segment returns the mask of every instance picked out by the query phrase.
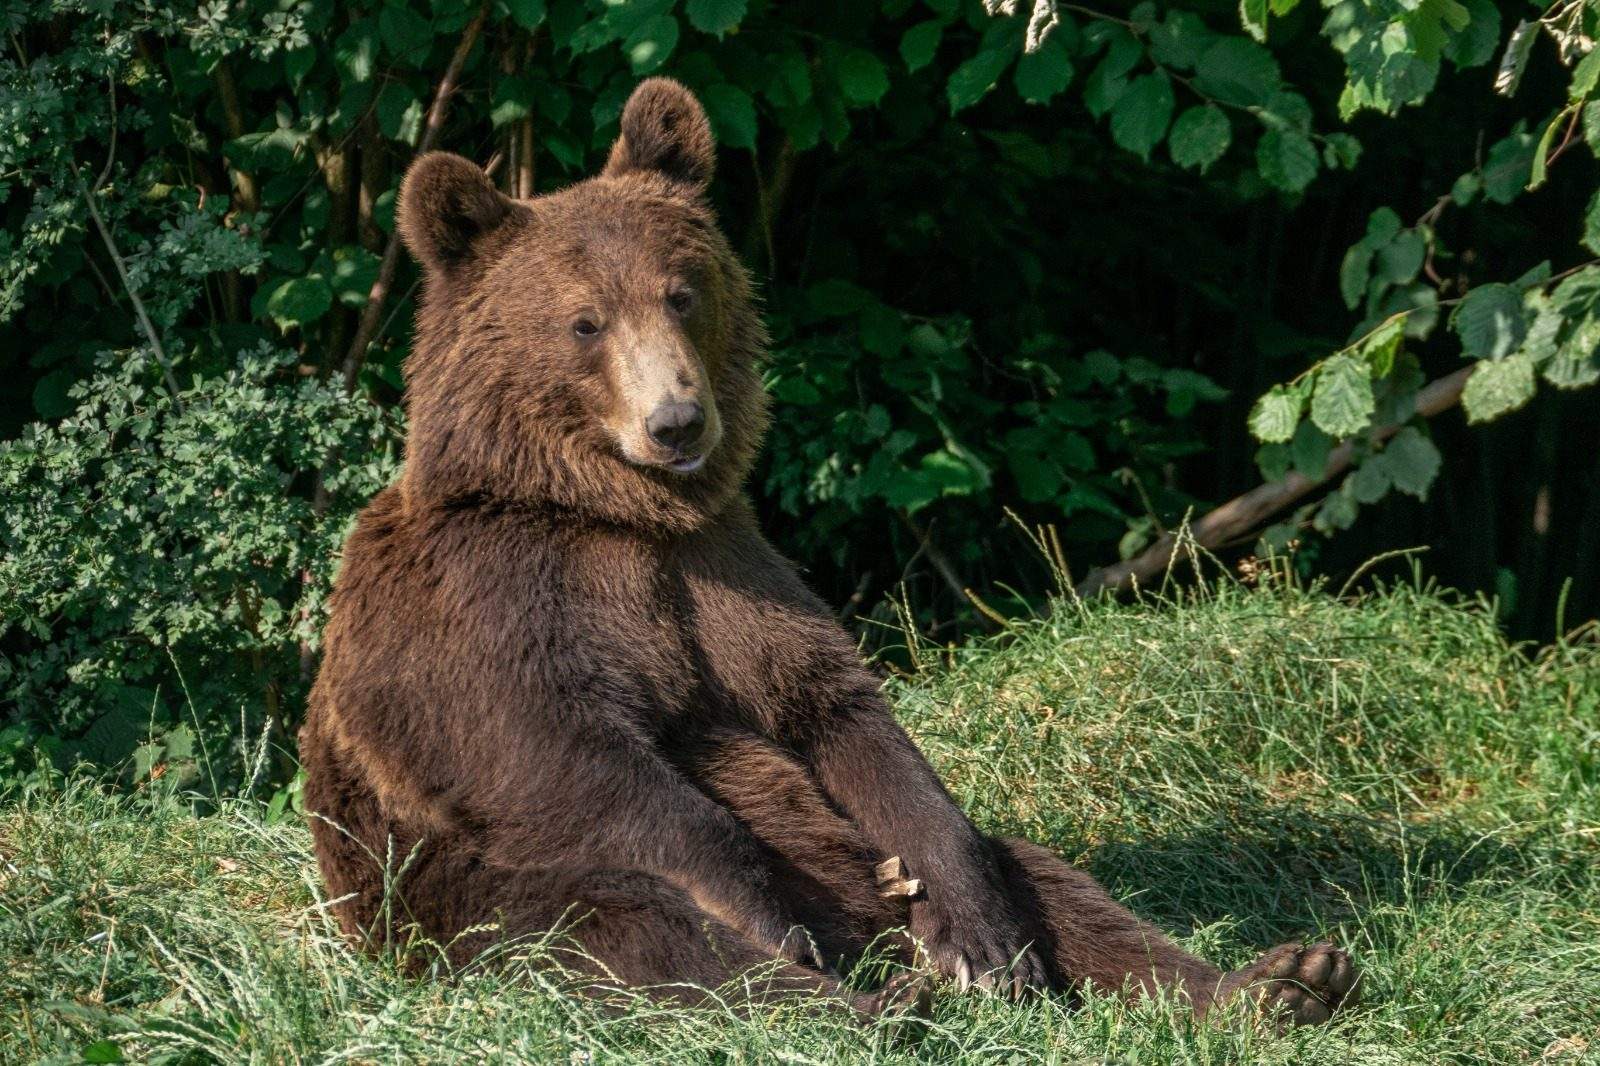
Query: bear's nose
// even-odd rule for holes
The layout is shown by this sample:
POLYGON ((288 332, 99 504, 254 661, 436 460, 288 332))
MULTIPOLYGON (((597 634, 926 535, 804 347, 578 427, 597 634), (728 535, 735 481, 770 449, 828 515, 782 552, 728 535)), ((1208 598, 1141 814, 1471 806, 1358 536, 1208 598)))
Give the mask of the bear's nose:
POLYGON ((697 401, 662 403, 646 418, 645 427, 652 439, 664 447, 681 452, 693 446, 700 438, 705 426, 704 410, 697 401))

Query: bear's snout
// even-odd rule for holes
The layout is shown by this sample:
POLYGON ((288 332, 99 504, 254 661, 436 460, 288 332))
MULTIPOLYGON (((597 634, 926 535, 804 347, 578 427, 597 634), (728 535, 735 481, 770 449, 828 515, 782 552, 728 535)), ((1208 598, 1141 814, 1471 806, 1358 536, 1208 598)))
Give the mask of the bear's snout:
POLYGON ((647 417, 645 427, 649 435, 656 443, 681 455, 691 450, 701 440, 706 424, 704 408, 696 401, 662 403, 647 417))

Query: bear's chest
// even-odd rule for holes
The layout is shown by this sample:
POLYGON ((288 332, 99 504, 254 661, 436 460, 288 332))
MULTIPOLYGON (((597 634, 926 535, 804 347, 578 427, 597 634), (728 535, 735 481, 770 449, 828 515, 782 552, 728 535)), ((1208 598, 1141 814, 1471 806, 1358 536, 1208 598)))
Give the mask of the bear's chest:
POLYGON ((567 635, 573 647, 589 660, 587 673, 597 685, 616 684, 642 693, 636 705, 652 732, 678 727, 691 715, 700 716, 714 701, 715 680, 709 674, 700 623, 681 574, 669 561, 641 546, 630 545, 625 553, 613 547, 596 557, 583 555, 569 580, 574 592, 561 612, 571 621, 567 635))

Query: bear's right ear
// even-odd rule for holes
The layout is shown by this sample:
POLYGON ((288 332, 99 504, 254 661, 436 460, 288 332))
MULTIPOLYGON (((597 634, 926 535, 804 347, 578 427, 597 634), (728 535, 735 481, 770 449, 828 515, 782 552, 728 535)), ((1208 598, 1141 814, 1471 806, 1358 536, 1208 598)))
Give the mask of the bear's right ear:
POLYGON ((481 168, 459 155, 435 151, 419 157, 406 172, 399 194, 397 223, 405 244, 421 263, 433 269, 448 269, 463 262, 469 256, 477 239, 502 224, 513 211, 513 202, 499 192, 481 168))

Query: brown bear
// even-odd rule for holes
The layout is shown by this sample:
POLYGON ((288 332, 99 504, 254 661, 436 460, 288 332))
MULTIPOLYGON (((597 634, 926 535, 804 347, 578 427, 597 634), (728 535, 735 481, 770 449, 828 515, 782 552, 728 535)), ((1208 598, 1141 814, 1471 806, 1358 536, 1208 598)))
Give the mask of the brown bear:
POLYGON ((847 634, 760 532, 742 488, 769 416, 758 370, 765 341, 749 278, 716 225, 706 199, 716 149, 700 104, 677 82, 653 78, 632 93, 604 171, 559 192, 519 202, 502 195, 477 165, 437 152, 418 158, 402 184, 397 224, 426 276, 414 351, 407 365, 410 428, 402 477, 367 506, 347 542, 301 747, 319 865, 344 931, 374 946, 420 932, 460 965, 499 940, 564 928, 578 968, 685 997, 758 969, 758 992, 816 995, 869 1014, 908 1001, 904 983, 872 994, 846 991, 836 973, 885 930, 905 925, 931 969, 965 987, 1070 991, 1088 983, 1137 995, 1168 985, 1204 1010, 1246 987, 1294 1021, 1321 1022, 1350 997, 1355 978, 1349 958, 1329 944, 1282 946, 1229 975, 1180 950, 1082 874, 1035 844, 986 837, 966 818, 892 714, 847 634))

